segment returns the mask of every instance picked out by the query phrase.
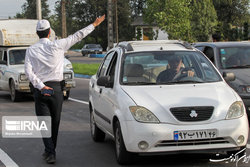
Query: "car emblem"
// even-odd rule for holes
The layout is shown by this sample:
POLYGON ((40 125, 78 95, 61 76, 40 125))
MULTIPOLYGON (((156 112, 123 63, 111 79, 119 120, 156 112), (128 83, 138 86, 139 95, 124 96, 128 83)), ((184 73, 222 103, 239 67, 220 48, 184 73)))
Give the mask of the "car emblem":
POLYGON ((190 117, 193 117, 191 118, 196 117, 198 116, 198 115, 195 110, 191 110, 190 117))

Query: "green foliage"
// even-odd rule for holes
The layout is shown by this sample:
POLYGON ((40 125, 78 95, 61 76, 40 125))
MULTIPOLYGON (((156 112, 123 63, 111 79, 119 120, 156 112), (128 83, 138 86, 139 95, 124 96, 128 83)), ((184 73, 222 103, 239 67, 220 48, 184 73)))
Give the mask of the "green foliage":
POLYGON ((208 41, 209 37, 215 30, 217 23, 217 17, 216 12, 213 5, 212 0, 201 0, 203 1, 197 0, 192 0, 192 3, 190 7, 192 11, 191 14, 191 21, 192 35, 195 41, 208 41))
MULTIPOLYGON (((35 19, 37 18, 36 13, 36 1, 34 0, 26 0, 26 1, 22 6, 22 11, 21 13, 17 13, 15 17, 16 18, 22 18, 31 19, 35 19)), ((42 0, 41 2, 42 14, 42 18, 46 19, 50 18, 49 17, 50 12, 49 7, 47 3, 48 0, 42 0)))
POLYGON ((76 63, 72 63, 74 71, 74 73, 88 75, 92 75, 96 74, 96 73, 98 69, 100 64, 84 64, 76 63))
POLYGON ((137 40, 141 40, 142 32, 142 31, 141 27, 137 27, 136 32, 136 38, 137 40))
POLYGON ((145 11, 145 20, 149 23, 151 23, 156 22, 159 27, 167 32, 168 32, 169 38, 170 39, 180 39, 188 41, 192 41, 191 35, 190 32, 191 32, 190 15, 191 11, 189 7, 191 0, 161 0, 147 0, 147 7, 145 11))
MULTIPOLYGON (((249 10, 248 12, 249 6, 249 0, 213 0, 213 3, 217 13, 218 19, 218 20, 222 25, 221 33, 223 34, 224 38, 224 40, 236 40, 234 39, 238 36, 234 27, 234 26, 239 27, 243 27, 244 22, 249 21, 249 10), (233 32, 233 36, 232 34, 233 32)), ((240 35, 240 37, 243 37, 243 35, 240 35)))

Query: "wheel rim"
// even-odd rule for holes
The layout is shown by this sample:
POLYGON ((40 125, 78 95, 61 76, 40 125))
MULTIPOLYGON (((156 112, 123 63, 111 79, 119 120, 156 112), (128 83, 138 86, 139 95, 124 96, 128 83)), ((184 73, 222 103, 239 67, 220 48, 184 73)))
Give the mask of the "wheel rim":
POLYGON ((93 112, 91 112, 91 120, 90 118, 91 122, 90 124, 91 128, 91 132, 92 136, 94 136, 95 130, 95 124, 93 112))
POLYGON ((120 143, 121 141, 119 128, 117 126, 116 130, 116 134, 115 138, 116 136, 115 140, 116 146, 116 152, 118 158, 120 154, 120 143))

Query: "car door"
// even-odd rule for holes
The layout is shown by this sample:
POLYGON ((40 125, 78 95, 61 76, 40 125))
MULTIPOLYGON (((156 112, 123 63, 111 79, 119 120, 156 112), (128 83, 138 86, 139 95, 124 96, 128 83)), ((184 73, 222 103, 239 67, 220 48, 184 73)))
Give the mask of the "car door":
POLYGON ((102 76, 106 76, 107 71, 114 54, 114 52, 111 52, 106 55, 100 68, 97 73, 97 75, 95 81, 92 81, 91 90, 93 107, 95 118, 96 123, 100 125, 102 127, 106 129, 109 125, 110 124, 110 120, 108 118, 104 113, 105 113, 104 110, 106 111, 105 107, 108 107, 103 105, 104 104, 102 100, 103 100, 102 92, 105 87, 99 86, 96 84, 98 78, 102 76))
POLYGON ((116 93, 114 87, 115 74, 117 70, 114 69, 116 69, 117 61, 117 53, 116 51, 112 57, 112 58, 106 71, 105 76, 108 76, 110 79, 111 83, 113 83, 114 84, 110 87, 100 87, 101 91, 99 92, 100 94, 100 107, 102 107, 100 110, 101 114, 103 117, 105 121, 104 126, 107 131, 112 134, 113 130, 112 125, 112 121, 115 111, 117 107, 117 100, 116 93))
POLYGON ((8 88, 8 78, 6 76, 6 72, 8 63, 7 52, 6 50, 1 50, 2 58, 1 60, 6 62, 6 64, 0 64, 0 89, 5 90, 9 89, 8 88))

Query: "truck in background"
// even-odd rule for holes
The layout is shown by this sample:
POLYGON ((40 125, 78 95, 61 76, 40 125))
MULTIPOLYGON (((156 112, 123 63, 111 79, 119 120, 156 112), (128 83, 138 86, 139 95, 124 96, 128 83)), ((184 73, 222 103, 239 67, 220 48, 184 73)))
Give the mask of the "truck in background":
MULTIPOLYGON (((25 74, 24 69, 25 53, 27 48, 31 45, 37 42, 39 39, 36 33, 36 28, 37 20, 21 19, 22 20, 16 19, 10 20, 0 20, 0 91, 9 91, 11 96, 11 100, 14 102, 21 100, 24 94, 31 93, 29 85, 29 81, 25 74)), ((64 63, 64 78, 65 82, 64 93, 64 99, 68 99, 70 94, 70 89, 76 86, 74 78, 74 74, 71 62, 65 58, 64 63)), ((55 33, 52 28, 51 32, 50 40, 55 40, 55 33)))

